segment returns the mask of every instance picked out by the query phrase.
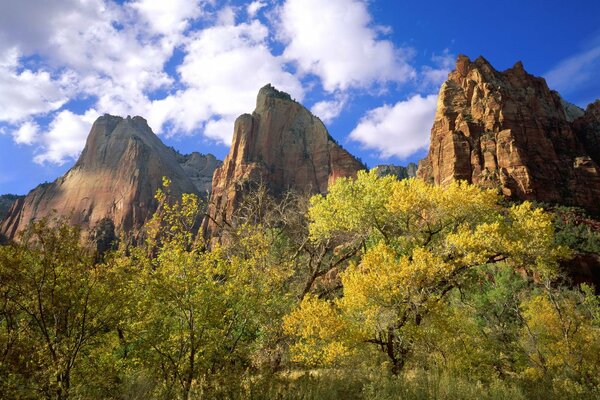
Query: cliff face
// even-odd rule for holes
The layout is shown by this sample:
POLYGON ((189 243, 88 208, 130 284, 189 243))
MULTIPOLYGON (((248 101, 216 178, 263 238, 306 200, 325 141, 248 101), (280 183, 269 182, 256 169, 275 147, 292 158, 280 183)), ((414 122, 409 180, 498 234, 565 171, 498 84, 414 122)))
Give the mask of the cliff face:
POLYGON ((163 175, 172 180, 171 190, 174 195, 185 193, 201 193, 200 189, 211 174, 214 161, 202 163, 200 154, 181 156, 163 144, 141 117, 126 118, 104 115, 94 123, 81 156, 73 168, 54 182, 40 185, 14 204, 0 227, 0 232, 12 239, 32 220, 52 215, 54 210, 58 216, 65 217, 70 223, 79 225, 85 230, 96 225, 105 216, 113 220, 117 232, 133 233, 149 219, 156 207, 154 195, 161 184, 163 175), (201 164, 204 169, 196 170, 193 166, 201 164))
POLYGON ((355 176, 357 171, 366 168, 362 164, 334 141, 328 133, 323 123, 300 104, 292 100, 289 95, 267 85, 258 92, 256 108, 252 115, 248 114, 241 115, 235 122, 232 146, 221 167, 216 170, 213 179, 211 198, 208 209, 209 218, 204 221, 205 236, 211 237, 216 234, 221 223, 230 220, 246 191, 254 183, 263 182, 274 196, 290 189, 302 192, 325 193, 329 184, 339 177, 355 176))
POLYGON ((502 72, 496 71, 482 56, 473 62, 464 56, 459 56, 455 69, 440 89, 437 111, 431 132, 429 155, 419 163, 418 176, 436 184, 444 185, 455 180, 464 180, 487 187, 497 187, 507 196, 524 200, 529 199, 580 206, 594 212, 600 211, 600 149, 600 101, 590 106, 586 112, 563 101, 557 93, 550 90, 544 79, 527 74, 520 62, 510 69, 502 72))

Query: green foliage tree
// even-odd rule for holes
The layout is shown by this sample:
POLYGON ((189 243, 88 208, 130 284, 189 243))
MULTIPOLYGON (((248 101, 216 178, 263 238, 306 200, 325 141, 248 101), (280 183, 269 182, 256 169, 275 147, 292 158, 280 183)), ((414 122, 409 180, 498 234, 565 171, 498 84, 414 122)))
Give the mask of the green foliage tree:
POLYGON ((2 292, 3 304, 0 316, 0 341, 4 356, 0 367, 7 378, 0 385, 7 398, 16 397, 44 397, 60 399, 68 399, 73 384, 73 373, 90 348, 96 345, 119 317, 117 299, 111 295, 116 280, 115 274, 101 265, 95 265, 87 249, 80 245, 80 231, 61 222, 56 227, 50 226, 56 222, 43 219, 32 223, 19 245, 0 247, 0 287, 2 292))
POLYGON ((130 282, 128 314, 129 318, 125 334, 133 345, 131 356, 164 383, 158 389, 164 396, 187 399, 217 379, 219 374, 232 369, 245 368, 248 364, 252 345, 261 333, 261 329, 269 325, 273 311, 277 308, 283 282, 289 273, 285 266, 272 264, 268 256, 269 248, 262 232, 248 229, 237 244, 235 253, 216 245, 208 252, 201 239, 195 236, 192 228, 197 222, 200 211, 195 195, 183 195, 181 202, 170 202, 168 192, 169 181, 164 181, 165 191, 157 192, 159 208, 149 226, 146 248, 131 250, 114 261, 127 270, 137 271, 130 282))

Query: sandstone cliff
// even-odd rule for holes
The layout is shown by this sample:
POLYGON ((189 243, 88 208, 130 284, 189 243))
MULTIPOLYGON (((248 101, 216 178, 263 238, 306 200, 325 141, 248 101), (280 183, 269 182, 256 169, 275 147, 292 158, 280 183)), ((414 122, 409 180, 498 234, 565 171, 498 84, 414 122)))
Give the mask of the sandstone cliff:
POLYGON ((592 105, 585 111, 563 101, 557 93, 550 90, 544 79, 527 74, 520 62, 504 72, 497 71, 482 57, 471 62, 466 56, 459 56, 454 70, 440 89, 437 111, 431 132, 429 155, 419 163, 418 176, 435 183, 443 185, 455 180, 462 180, 488 187, 496 187, 509 197, 580 206, 594 212, 600 212, 600 111, 600 101, 592 105))
POLYGON ((187 156, 181 156, 163 144, 141 117, 127 118, 104 115, 94 123, 87 140, 86 145, 77 162, 66 174, 53 182, 40 185, 14 204, 0 227, 0 232, 9 238, 13 238, 26 227, 29 222, 55 213, 59 216, 66 217, 70 223, 79 225, 85 230, 94 226, 105 217, 111 218, 117 232, 135 233, 151 216, 156 207, 154 195, 164 175, 172 180, 172 194, 191 193, 202 194, 217 164, 212 156, 202 156, 197 153, 187 156))
POLYGON ((215 171, 207 217, 204 222, 205 237, 213 237, 218 231, 218 227, 225 221, 230 221, 245 192, 254 184, 260 182, 264 183, 271 193, 276 195, 290 189, 302 192, 325 193, 329 184, 339 177, 355 176, 357 171, 365 168, 363 164, 343 149, 334 141, 321 121, 300 104, 292 100, 289 95, 267 85, 259 91, 255 110, 252 115, 248 114, 241 115, 235 122, 232 146, 222 166, 215 171))

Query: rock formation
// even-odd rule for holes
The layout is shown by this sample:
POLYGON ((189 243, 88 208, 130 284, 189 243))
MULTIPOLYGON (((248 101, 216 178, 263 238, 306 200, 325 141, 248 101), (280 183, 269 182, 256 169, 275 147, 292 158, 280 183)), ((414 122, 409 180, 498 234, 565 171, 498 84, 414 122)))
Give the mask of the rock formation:
POLYGON ((377 175, 381 177, 389 175, 393 175, 399 180, 411 178, 416 177, 417 171, 418 166, 414 163, 409 163, 406 167, 402 166, 392 165, 380 165, 376 166, 377 170, 377 175))
POLYGON ((0 198, 0 221, 7 215, 12 206, 16 201, 25 196, 20 196, 11 194, 7 194, 5 195, 1 195, 0 198))
POLYGON ((520 61, 504 72, 496 71, 482 56, 472 62, 465 56, 459 56, 454 70, 440 89, 437 111, 431 132, 429 155, 419 163, 418 176, 434 183, 444 185, 455 180, 462 180, 488 187, 496 187, 509 197, 580 206, 594 212, 600 212, 600 101, 590 105, 586 111, 565 102, 557 93, 550 90, 543 78, 532 76, 525 71, 520 61))
POLYGON ((111 218, 117 232, 135 233, 151 216, 156 207, 154 195, 161 184, 164 175, 172 181, 171 190, 174 195, 185 193, 202 193, 206 188, 206 182, 212 174, 216 163, 213 156, 202 156, 197 153, 187 156, 181 156, 163 144, 150 128, 142 117, 126 118, 104 115, 96 120, 87 139, 87 143, 76 164, 63 176, 53 182, 40 185, 14 204, 0 227, 0 232, 12 239, 32 220, 55 214, 66 218, 70 223, 79 225, 85 230, 93 227, 104 218, 111 218))
POLYGON ((204 155, 197 152, 192 152, 191 154, 183 155, 177 153, 177 159, 180 165, 186 174, 191 180, 202 197, 206 200, 209 198, 212 186, 212 178, 215 170, 222 165, 222 161, 217 159, 214 155, 210 154, 204 155))
POLYGON ((292 100, 289 95, 267 85, 259 91, 255 110, 252 115, 248 114, 241 115, 235 122, 232 146, 222 166, 215 171, 211 196, 208 208, 208 215, 203 224, 206 238, 215 235, 220 224, 231 219, 244 194, 253 183, 263 182, 271 193, 276 195, 291 189, 302 192, 325 193, 329 184, 339 177, 353 176, 365 166, 335 142, 321 121, 300 104, 292 100))

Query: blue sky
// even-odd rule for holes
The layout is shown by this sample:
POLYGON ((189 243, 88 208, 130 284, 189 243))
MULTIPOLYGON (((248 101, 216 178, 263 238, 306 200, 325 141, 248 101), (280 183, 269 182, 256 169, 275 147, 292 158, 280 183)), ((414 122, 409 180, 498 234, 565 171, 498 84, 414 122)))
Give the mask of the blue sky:
POLYGON ((542 77, 567 100, 583 107, 600 96, 600 3, 596 0, 499 1, 495 2, 470 1, 282 0, 234 1, 206 0, 46 0, 0 0, 0 193, 24 194, 41 182, 55 180, 74 164, 94 120, 101 114, 142 115, 165 142, 183 152, 199 151, 223 158, 227 152, 236 115, 253 110, 257 89, 269 82, 286 91, 323 119, 331 133, 343 146, 372 166, 383 163, 405 164, 425 156, 438 91, 459 53, 473 58, 482 55, 501 71, 521 60, 529 72, 542 77))

